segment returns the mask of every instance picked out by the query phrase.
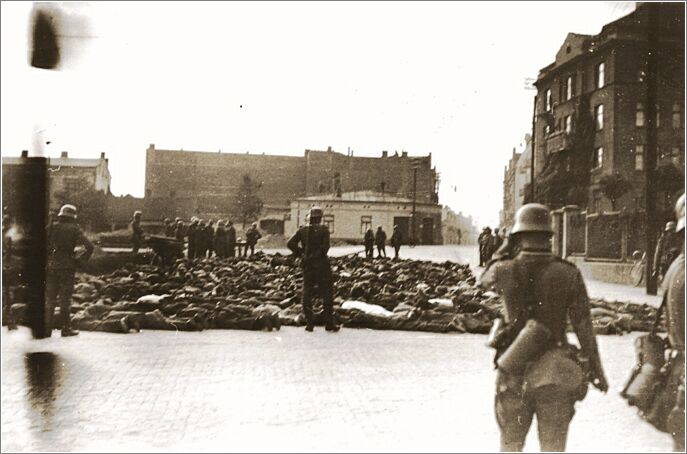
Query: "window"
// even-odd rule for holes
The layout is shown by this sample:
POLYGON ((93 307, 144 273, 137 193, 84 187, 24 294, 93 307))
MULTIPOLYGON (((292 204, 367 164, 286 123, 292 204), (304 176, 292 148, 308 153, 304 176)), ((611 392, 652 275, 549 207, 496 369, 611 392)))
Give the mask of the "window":
POLYGON ((604 87, 605 85, 605 64, 606 63, 602 62, 596 66, 596 88, 599 89, 604 87))
POLYGON ((551 90, 549 89, 547 89, 546 94, 546 110, 547 112, 551 111, 552 105, 552 101, 551 90))
POLYGON ((367 230, 371 229, 372 223, 372 217, 370 216, 361 216, 361 226, 360 231, 361 235, 364 235, 367 230))
POLYGON ((635 170, 643 170, 644 168, 644 146, 642 145, 637 145, 635 149, 635 170))
POLYGON ((660 107, 657 103, 655 107, 656 111, 656 127, 660 127, 660 107))
POLYGON ((71 193, 80 192, 82 189, 82 181, 78 178, 64 178, 63 181, 64 190, 67 192, 71 193))
POLYGON ((595 153, 595 157, 594 168, 602 168, 603 166, 604 152, 603 147, 598 147, 595 153))
POLYGON ((323 225, 325 225, 328 229, 331 235, 332 234, 334 233, 334 215, 324 215, 323 218, 323 225))
POLYGON ((680 129, 682 125, 681 108, 681 107, 679 103, 674 103, 672 109, 672 125, 673 129, 680 129))
POLYGON ((643 103, 639 102, 636 105, 636 126, 639 127, 643 127, 645 123, 644 110, 644 108, 643 103))
POLYGON ((565 130, 566 133, 570 133, 572 128, 572 119, 570 115, 566 116, 565 116, 564 120, 565 130))
POLYGON ((569 101, 572 97, 572 76, 568 76, 566 80, 565 87, 565 99, 569 101))
POLYGON ((547 125, 545 125, 544 130, 545 135, 549 135, 550 133, 550 127, 547 123, 547 125))
POLYGON ((596 131, 597 130, 598 131, 602 130, 604 125, 603 108, 603 104, 601 104, 595 107, 596 131))
POLYGON ((594 190, 592 195, 593 199, 593 208, 595 212, 600 212, 601 210, 601 195, 600 191, 596 190, 594 190))

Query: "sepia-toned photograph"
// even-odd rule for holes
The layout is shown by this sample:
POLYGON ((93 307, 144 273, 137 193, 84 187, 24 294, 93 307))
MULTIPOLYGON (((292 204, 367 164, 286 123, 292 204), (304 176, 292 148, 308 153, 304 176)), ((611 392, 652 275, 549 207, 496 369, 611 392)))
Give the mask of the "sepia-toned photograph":
POLYGON ((1 2, 0 7, 0 152, 2 156, 2 288, 0 452, 90 452, 685 452, 685 2, 551 1, 184 1, 1 2))

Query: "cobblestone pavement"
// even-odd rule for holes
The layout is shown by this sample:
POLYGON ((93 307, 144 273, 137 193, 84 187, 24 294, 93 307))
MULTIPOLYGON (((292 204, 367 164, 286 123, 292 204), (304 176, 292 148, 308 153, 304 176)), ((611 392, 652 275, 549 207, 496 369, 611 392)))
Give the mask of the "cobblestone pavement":
MULTIPOLYGON (((498 450, 498 432, 493 416, 491 352, 484 346, 485 336, 345 329, 334 335, 320 329, 311 334, 287 326, 277 333, 213 330, 197 333, 145 332, 127 335, 82 332, 78 338, 31 340, 27 329, 2 333, 2 451, 129 451, 276 451, 287 452, 362 451, 481 452, 498 450)), ((615 452, 670 451, 670 438, 645 425, 614 389, 605 396, 594 390, 578 406, 568 445, 569 451, 615 452)), ((600 346, 612 387, 620 387, 633 361, 632 337, 600 337, 600 346)), ((538 451, 534 429, 526 450, 538 451)))

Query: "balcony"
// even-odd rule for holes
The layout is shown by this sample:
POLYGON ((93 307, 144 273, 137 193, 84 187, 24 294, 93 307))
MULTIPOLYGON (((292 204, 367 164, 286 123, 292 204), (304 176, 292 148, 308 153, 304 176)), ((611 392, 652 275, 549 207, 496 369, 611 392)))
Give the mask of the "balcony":
POLYGON ((546 137, 546 152, 549 153, 558 152, 562 151, 567 150, 571 147, 572 143, 571 144, 570 134, 563 131, 558 131, 551 134, 546 137))

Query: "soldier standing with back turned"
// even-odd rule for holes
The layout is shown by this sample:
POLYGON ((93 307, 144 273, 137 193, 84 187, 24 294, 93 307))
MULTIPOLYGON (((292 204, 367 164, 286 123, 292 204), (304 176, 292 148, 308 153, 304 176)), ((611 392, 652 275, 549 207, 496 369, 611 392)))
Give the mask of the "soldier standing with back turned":
POLYGON ((328 228, 321 224, 323 213, 322 209, 318 207, 312 207, 310 211, 310 225, 300 227, 287 243, 287 247, 298 257, 302 257, 303 281, 302 304, 306 319, 306 331, 312 332, 314 328, 314 316, 312 302, 314 287, 317 286, 323 301, 325 324, 325 330, 332 332, 338 332, 340 327, 335 324, 333 316, 333 278, 327 254, 330 246, 330 236, 328 228))
POLYGON ((550 213, 547 207, 539 204, 528 204, 519 209, 508 243, 488 266, 480 280, 480 285, 501 294, 505 303, 505 326, 497 332, 489 344, 496 349, 497 369, 495 407, 496 417, 501 433, 501 451, 521 451, 534 416, 537 416, 540 445, 541 451, 564 451, 569 425, 575 412, 574 404, 585 397, 589 380, 601 391, 606 392, 608 388, 601 363, 591 321, 589 304, 585 285, 580 272, 574 265, 553 255, 550 242, 552 234, 550 213), (578 361, 578 350, 567 343, 566 329, 568 319, 577 335, 586 367, 578 361))

